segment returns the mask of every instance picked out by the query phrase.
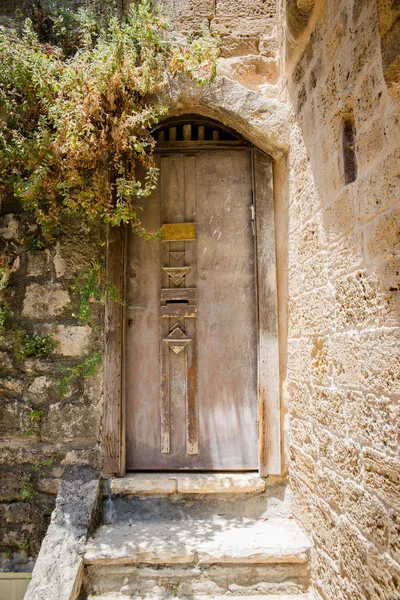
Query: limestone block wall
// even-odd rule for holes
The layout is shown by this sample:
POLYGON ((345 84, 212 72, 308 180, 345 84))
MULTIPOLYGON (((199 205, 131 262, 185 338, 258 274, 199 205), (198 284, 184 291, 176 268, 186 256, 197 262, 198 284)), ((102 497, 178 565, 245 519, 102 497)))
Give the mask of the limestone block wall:
POLYGON ((221 58, 219 62, 219 75, 225 75, 250 89, 260 89, 264 86, 268 87, 277 83, 280 73, 280 40, 278 25, 281 12, 279 0, 159 0, 167 17, 172 24, 174 29, 184 35, 206 29, 218 35, 221 40, 221 58))
POLYGON ((399 455, 400 335, 400 107, 395 54, 393 46, 389 58, 388 41, 400 25, 398 3, 369 0, 326 0, 299 12, 287 11, 288 27, 286 66, 288 96, 295 116, 289 152, 288 263, 288 352, 285 397, 290 412, 290 470, 295 514, 310 533, 315 543, 313 575, 317 590, 325 600, 398 599, 400 584, 400 460, 399 455), (343 145, 345 122, 352 130, 355 139, 345 151, 343 145), (356 158, 357 170, 349 179, 347 149, 356 158))
POLYGON ((78 298, 71 289, 79 272, 105 253, 101 243, 105 234, 100 227, 87 228, 77 219, 64 221, 58 235, 56 244, 38 248, 36 232, 28 215, 21 212, 14 199, 3 201, 0 217, 0 244, 2 263, 10 266, 10 282, 5 294, 10 314, 0 346, 0 550, 2 554, 0 568, 10 568, 37 554, 48 525, 61 476, 66 465, 75 463, 88 464, 95 468, 101 468, 100 434, 102 395, 102 373, 88 378, 74 378, 65 396, 59 395, 58 384, 64 375, 63 367, 72 368, 102 347, 102 313, 94 307, 92 323, 87 326, 76 318, 78 298), (18 337, 15 326, 29 335, 50 333, 57 344, 51 353, 43 357, 23 356, 18 351, 18 337))

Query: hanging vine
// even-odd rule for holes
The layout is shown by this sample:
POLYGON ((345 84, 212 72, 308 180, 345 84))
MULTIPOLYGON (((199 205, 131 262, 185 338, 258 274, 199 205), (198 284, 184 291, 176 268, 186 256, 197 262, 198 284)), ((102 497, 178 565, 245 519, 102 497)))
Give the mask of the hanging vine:
POLYGON ((87 8, 74 13, 65 9, 58 16, 52 12, 47 19, 25 19, 21 34, 0 30, 0 60, 2 67, 0 86, 0 177, 3 194, 13 194, 22 201, 26 209, 32 210, 45 236, 50 239, 60 218, 60 211, 67 209, 89 220, 99 217, 110 225, 130 224, 136 233, 149 236, 140 221, 141 202, 156 187, 157 173, 153 157, 154 143, 150 131, 167 109, 154 101, 155 96, 167 83, 168 79, 184 73, 201 86, 208 83, 215 77, 219 43, 208 31, 183 43, 173 40, 160 10, 152 8, 149 0, 140 0, 132 5, 126 18, 110 17, 104 18, 87 8), (145 178, 140 181, 136 178, 137 162, 144 166, 145 178))

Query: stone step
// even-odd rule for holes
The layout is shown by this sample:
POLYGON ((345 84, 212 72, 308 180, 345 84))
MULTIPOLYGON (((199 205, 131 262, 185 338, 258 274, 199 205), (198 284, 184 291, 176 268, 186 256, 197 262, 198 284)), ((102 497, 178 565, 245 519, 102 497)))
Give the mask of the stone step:
MULTIPOLYGON (((88 596, 86 600, 164 600, 164 598, 158 595, 144 596, 128 596, 124 594, 117 593, 117 594, 112 593, 99 596, 88 596)), ((305 594, 290 594, 278 595, 274 594, 270 595, 258 595, 257 600, 313 600, 313 596, 310 592, 305 594)), ((226 595, 220 596, 207 596, 203 595, 185 596, 170 595, 177 600, 226 600, 227 596, 226 595)), ((254 596, 240 596, 241 600, 254 600, 254 596)))
POLYGON ((87 543, 84 560, 88 565, 133 564, 218 564, 305 563, 309 560, 310 542, 303 532, 293 519, 285 518, 258 519, 242 518, 224 518, 220 516, 214 516, 210 519, 152 520, 137 521, 126 523, 122 522, 101 526, 87 543))
POLYGON ((120 594, 121 598, 158 597, 162 598, 183 597, 212 597, 227 594, 236 596, 285 594, 299 596, 308 590, 310 573, 309 568, 310 542, 293 519, 285 518, 258 519, 240 518, 225 518, 214 515, 211 519, 148 520, 102 525, 87 543, 84 559, 85 563, 84 589, 88 598, 110 594, 120 594))
POLYGON ((149 473, 144 472, 130 474, 121 478, 114 478, 109 481, 110 494, 114 495, 183 494, 187 495, 210 494, 257 494, 265 491, 266 483, 258 474, 253 472, 243 473, 149 473))

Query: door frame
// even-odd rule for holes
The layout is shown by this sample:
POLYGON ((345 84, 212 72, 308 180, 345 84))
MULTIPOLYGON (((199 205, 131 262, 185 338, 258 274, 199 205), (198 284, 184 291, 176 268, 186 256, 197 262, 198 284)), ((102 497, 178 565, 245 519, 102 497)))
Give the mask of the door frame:
MULTIPOLYGON (((257 291, 258 375, 259 472, 261 477, 281 474, 281 433, 277 293, 273 174, 273 159, 257 148, 250 147, 251 153, 255 247, 255 254, 257 291)), ((105 303, 104 396, 103 431, 103 474, 125 476, 126 466, 126 428, 125 359, 125 341, 126 313, 124 305, 107 298, 105 303)), ((125 298, 127 241, 126 228, 108 226, 106 244, 106 268, 110 282, 118 291, 121 298, 125 298)))

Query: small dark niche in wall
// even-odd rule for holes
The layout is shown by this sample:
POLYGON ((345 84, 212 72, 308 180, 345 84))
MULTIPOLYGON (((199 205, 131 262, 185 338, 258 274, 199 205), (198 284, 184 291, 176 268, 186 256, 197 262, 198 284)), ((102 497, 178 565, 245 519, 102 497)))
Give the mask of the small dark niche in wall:
POLYGON ((356 129, 352 115, 347 115, 343 117, 342 128, 342 137, 343 157, 344 171, 345 185, 353 182, 356 180, 358 171, 357 165, 356 144, 356 129))

